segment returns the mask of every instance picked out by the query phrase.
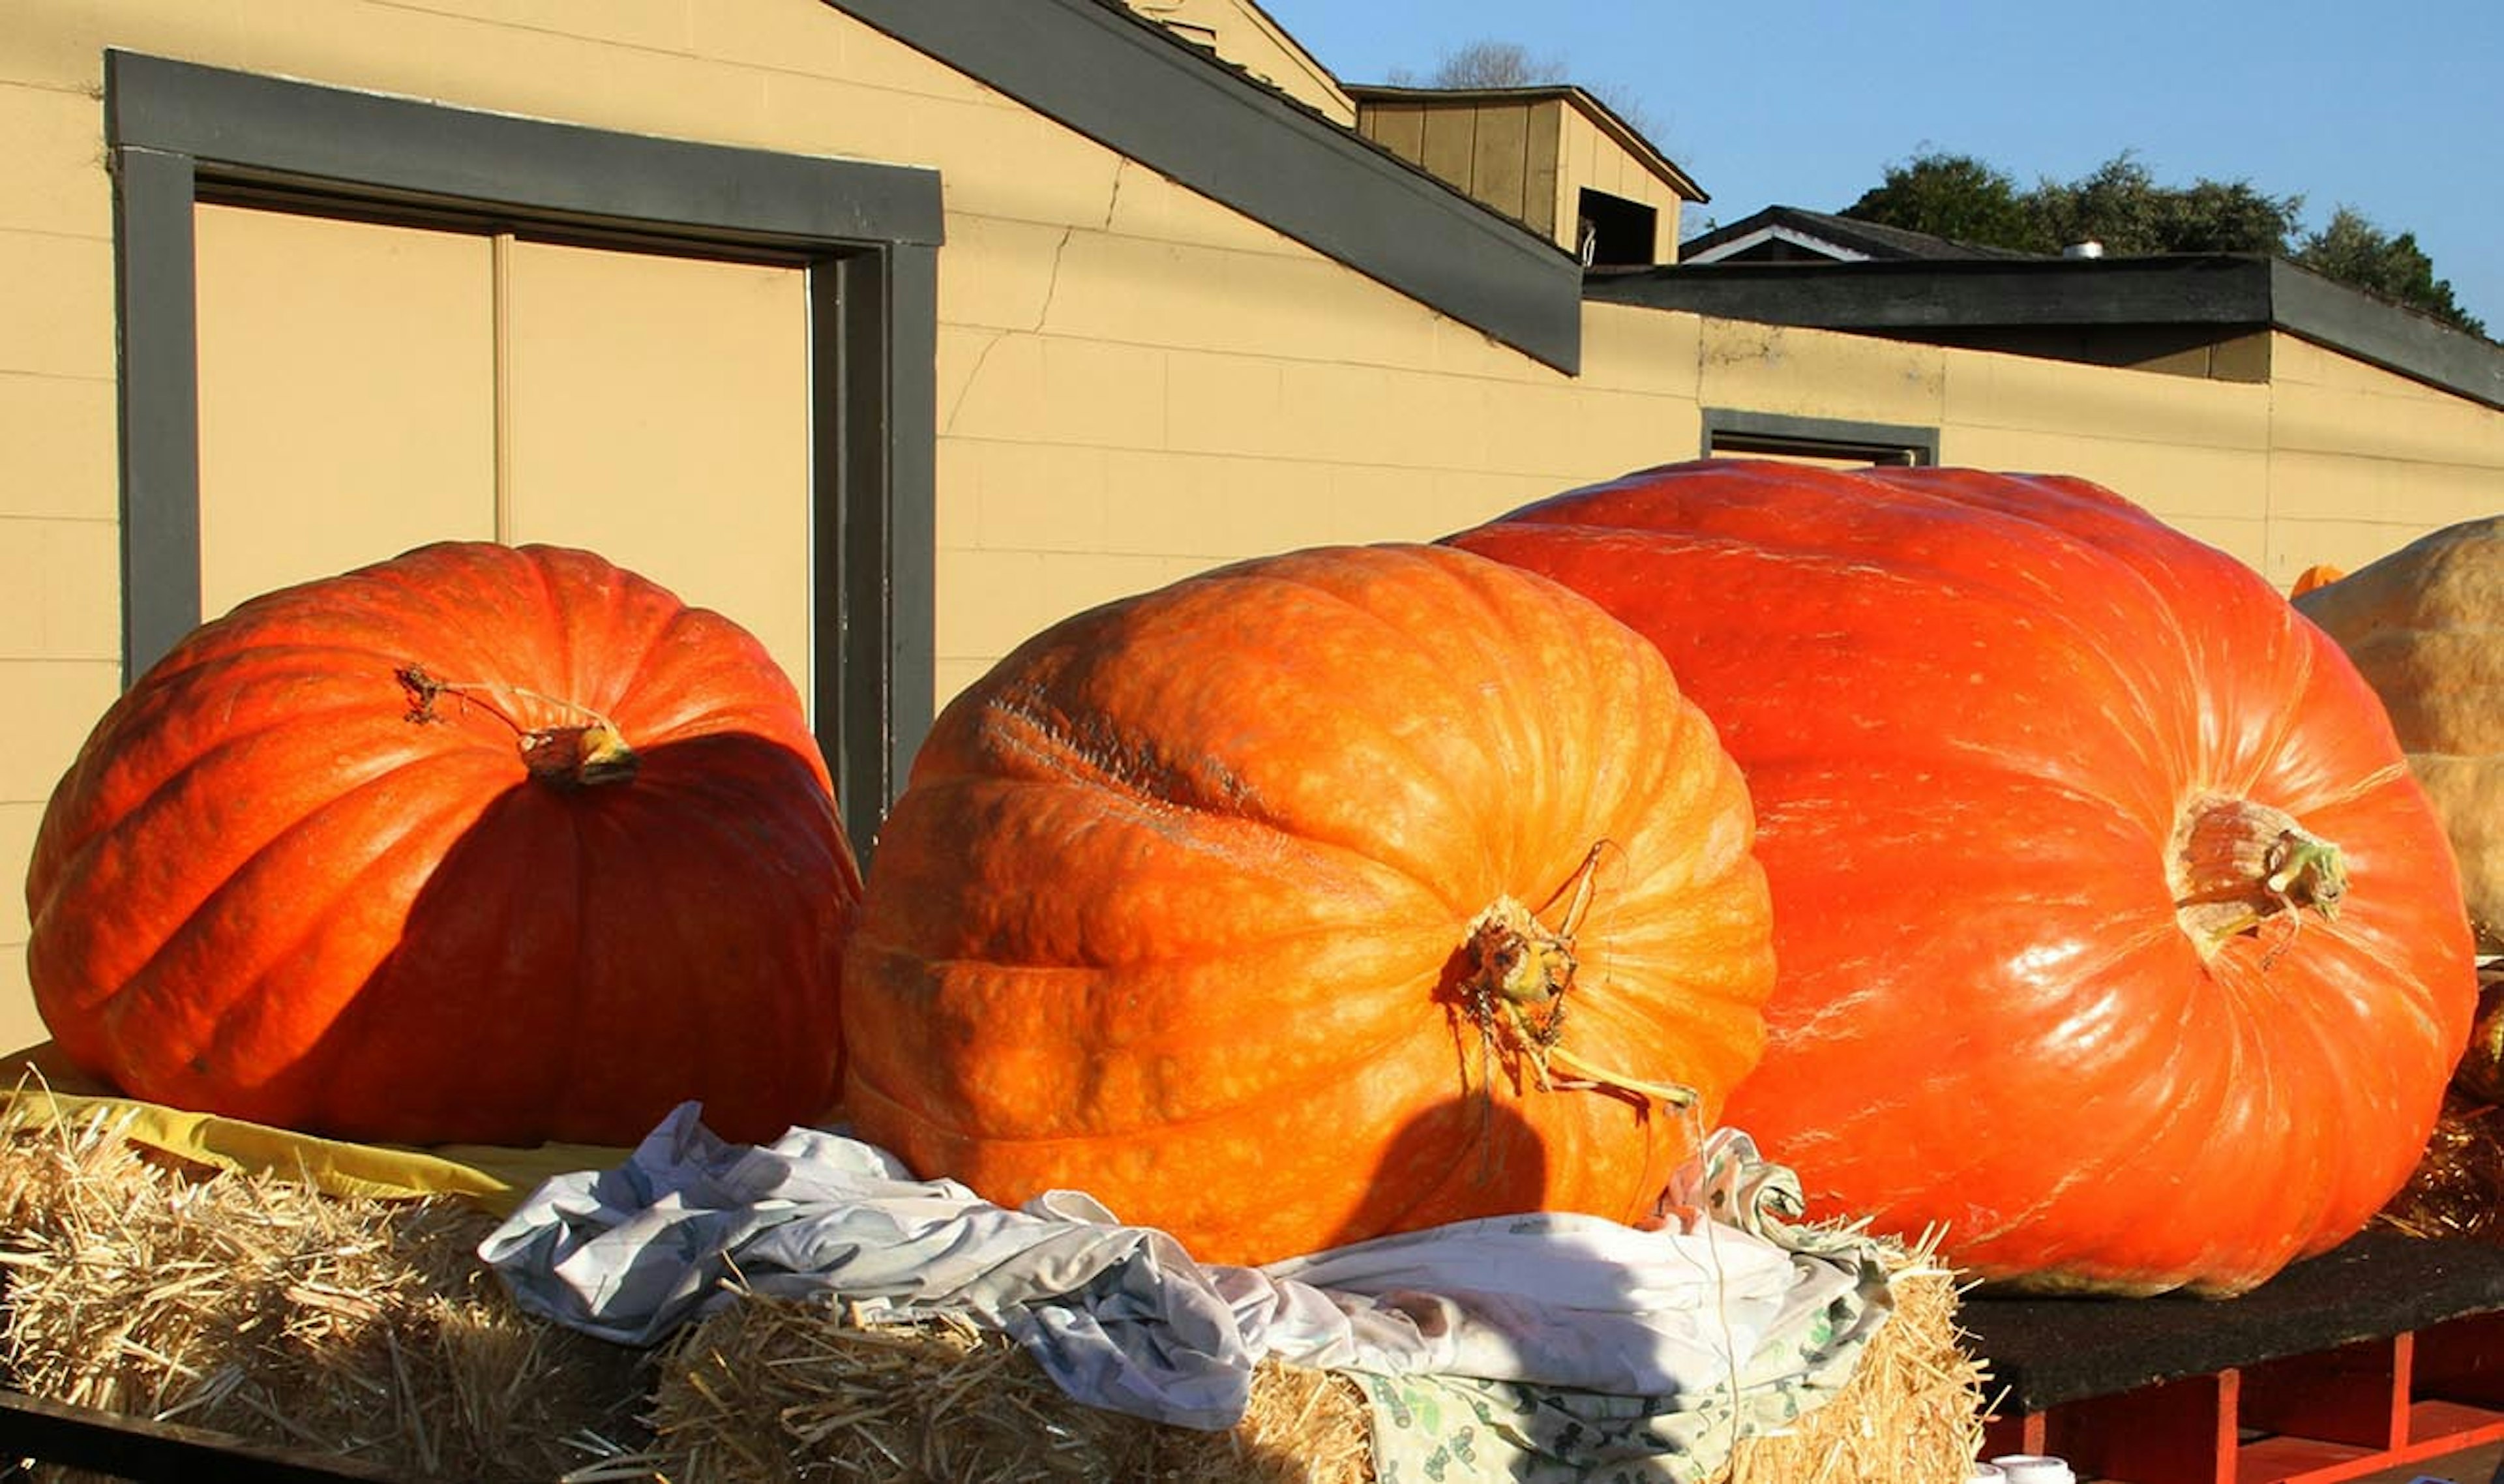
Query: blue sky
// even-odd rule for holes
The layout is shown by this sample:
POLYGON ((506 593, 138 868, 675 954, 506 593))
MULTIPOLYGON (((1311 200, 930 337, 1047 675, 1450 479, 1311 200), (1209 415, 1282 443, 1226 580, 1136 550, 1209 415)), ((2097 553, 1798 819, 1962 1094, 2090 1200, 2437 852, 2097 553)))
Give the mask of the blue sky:
POLYGON ((2443 0, 2377 6, 2306 0, 2062 5, 1799 0, 1790 5, 1681 5, 1636 0, 1259 0, 1265 10, 1344 82, 1382 82, 1397 68, 1425 77, 1447 52, 1478 39, 1518 42, 1535 56, 1560 58, 1571 80, 1641 110, 1654 143, 1713 197, 1687 214, 1687 234, 1778 204, 1835 211, 1882 179, 1887 167, 1932 150, 1976 155, 2029 186, 2040 177, 2072 180, 2128 149, 2166 186, 2243 179, 2270 196, 2303 195, 2302 227, 2317 227, 2347 204, 2388 232, 2413 231, 2462 307, 2504 339, 2504 0, 2443 0))

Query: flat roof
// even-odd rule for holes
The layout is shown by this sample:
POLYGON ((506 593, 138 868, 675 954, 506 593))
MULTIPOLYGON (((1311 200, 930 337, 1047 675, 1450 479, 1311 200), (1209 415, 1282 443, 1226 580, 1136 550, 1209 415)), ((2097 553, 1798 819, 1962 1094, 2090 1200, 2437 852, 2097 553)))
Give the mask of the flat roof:
POLYGON ((1697 313, 1720 318, 1949 342, 1961 331, 2153 327, 2212 329, 2218 337, 2273 328, 2494 408, 2504 408, 2504 347, 2266 255, 2176 255, 2139 258, 2047 258, 1677 264, 1646 268, 1591 270, 1584 282, 1586 299, 1697 313))

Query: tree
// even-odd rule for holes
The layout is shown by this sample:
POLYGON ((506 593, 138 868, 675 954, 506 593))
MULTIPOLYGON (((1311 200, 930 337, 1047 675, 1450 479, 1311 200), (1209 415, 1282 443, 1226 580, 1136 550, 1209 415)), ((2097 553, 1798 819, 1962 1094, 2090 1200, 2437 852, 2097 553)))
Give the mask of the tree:
POLYGON ((2045 180, 2030 193, 2026 203, 2042 236, 2061 246, 2094 240, 2120 257, 2170 253, 2251 253, 2283 256, 2301 209, 2302 196, 2270 197, 2243 181, 2222 183, 2203 178, 2188 188, 2159 187, 2147 167, 2125 151, 2081 179, 2065 185, 2045 180))
POLYGON ((2456 304, 2450 282, 2435 277, 2432 263, 2408 231, 2391 237, 2348 206, 2342 205, 2324 227, 2307 236, 2292 260, 2315 272, 2424 313, 2471 333, 2485 336, 2486 325, 2456 304))
POLYGON ((2160 186, 2146 166, 2126 150, 2073 182, 2043 179, 2024 190, 2004 172, 1970 155, 1932 151, 1888 169, 1882 183, 1842 210, 1843 216, 1980 245, 2042 254, 2090 240, 2116 256, 2190 253, 2262 254, 2287 259, 2325 276, 2484 336, 2485 325, 2460 309, 2411 233, 2388 234, 2344 205, 2324 227, 2297 240, 2302 195, 2271 196, 2244 181, 2198 180, 2188 187, 2160 186))
POLYGON ((2199 181, 2187 189, 2158 186, 2147 167, 2126 152, 2071 183, 2044 180, 2022 191, 2009 175, 1972 156, 1933 152, 1888 170, 1884 182, 1844 209, 1844 216, 1981 245, 2048 254, 2072 243, 2094 241, 2119 256, 2180 252, 2283 254, 2303 198, 2270 197, 2244 182, 2199 181))
MULTIPOLYGON (((1561 85, 1571 82, 1569 63, 1560 55, 1535 55, 1519 43, 1482 38, 1444 52, 1433 72, 1423 80, 1406 69, 1392 69, 1386 81, 1393 86, 1449 89, 1508 88, 1561 85)), ((1610 84, 1581 85, 1631 127, 1651 140, 1656 138, 1656 129, 1645 107, 1626 88, 1610 84)))
POLYGON ((2297 224, 2304 198, 2300 195, 2270 197, 2243 180, 2223 184, 2202 178, 2192 186, 2161 196, 2165 215, 2160 238, 2173 245, 2167 251, 2204 253, 2280 253, 2297 224))
POLYGON ((1564 82, 1569 72, 1563 58, 1556 56, 1534 57, 1524 46, 1514 43, 1482 38, 1444 52, 1433 74, 1422 86, 1408 83, 1408 74, 1394 72, 1396 86, 1420 86, 1449 89, 1520 87, 1564 82))
POLYGON ((1840 214, 1846 217, 1930 234, 1965 243, 2029 251, 2046 251, 2054 245, 2041 237, 2015 184, 2008 175, 1969 155, 1931 153, 1889 169, 1882 185, 1869 190, 1840 214))

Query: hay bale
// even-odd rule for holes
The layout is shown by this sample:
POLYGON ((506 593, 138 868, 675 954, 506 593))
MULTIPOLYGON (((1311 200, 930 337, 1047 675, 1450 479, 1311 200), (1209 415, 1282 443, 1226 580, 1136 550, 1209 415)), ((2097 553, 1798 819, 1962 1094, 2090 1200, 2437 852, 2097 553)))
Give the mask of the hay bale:
MULTIPOLYGON (((1170 1484, 1367 1484, 1374 1476, 1365 1400, 1346 1378, 1265 1361, 1255 1379, 1249 1412, 1236 1430, 1214 1433, 1156 1424, 1073 1403, 1011 1341, 959 1320, 871 1324, 838 1305, 749 1295, 686 1330, 663 1350, 651 1419, 656 1438, 644 1462, 677 1484, 907 1484, 907 1480, 969 1484, 1036 1479, 1155 1479, 1170 1484)), ((1962 1484, 1980 1440, 1984 1375, 1955 1323, 1957 1282, 1928 1247, 1894 1252, 1896 1310, 1837 1396, 1783 1432, 1742 1438, 1719 1478, 1728 1484, 1962 1484)))
POLYGON ((653 1409, 655 1472, 684 1484, 784 1484, 837 1480, 886 1484, 1042 1480, 1152 1479, 1173 1484, 1363 1484, 1372 1478, 1364 1409, 1354 1384, 1324 1372, 1262 1363, 1244 1423, 1217 1433, 1158 1424, 1072 1402, 1012 1341, 956 1317, 910 1323, 867 1323, 831 1304, 750 1295, 691 1327, 664 1349, 653 1409))
POLYGON ((1851 1377, 1832 1398, 1783 1432, 1742 1437, 1723 1474, 1728 1484, 1964 1484, 1982 1446, 1988 1368, 1972 1355, 1956 1317, 1961 1286, 1936 1252, 1934 1238, 1892 1253, 1895 1312, 1866 1349, 1851 1377))
POLYGON ((2489 960, 2479 965, 2480 999, 2470 1043, 2446 1090, 2435 1126, 2407 1184, 2377 1213, 2374 1225, 2419 1239, 2464 1239, 2504 1244, 2504 962, 2489 960))
POLYGON ((2446 1092, 2436 1125, 2407 1184, 2376 1214, 2376 1225, 2415 1238, 2504 1241, 2504 1108, 2467 1095, 2455 1086, 2446 1092))
POLYGON ((0 1383, 61 1403, 210 1429, 256 1441, 369 1461, 414 1476, 480 1481, 543 1480, 641 1445, 639 1353, 578 1336, 521 1314, 474 1253, 496 1218, 452 1197, 396 1201, 330 1197, 285 1179, 209 1173, 169 1162, 123 1138, 101 1111, 76 1124, 14 1116, 0 1135, 0 1383))
MULTIPOLYGON (((1179 1484, 1369 1484, 1374 1475, 1365 1400, 1347 1378, 1268 1361, 1259 1369, 1245 1422, 1226 1433, 1161 1426, 1072 1402, 1010 1340, 958 1319, 885 1325, 825 1304, 746 1295, 649 1355, 590 1339, 521 1314, 474 1252, 497 1219, 454 1197, 393 1201, 326 1195, 294 1181, 184 1168, 123 1138, 101 1113, 75 1123, 18 1118, 0 1132, 0 1383, 53 1401, 217 1430, 256 1441, 360 1458, 415 1476, 474 1480, 668 1480, 671 1484, 1134 1479, 1179 1484)), ((1837 1397, 1782 1432, 1741 1439, 1720 1484, 1959 1484, 1979 1436, 1983 1376, 1955 1326, 1956 1282, 1927 1247, 1895 1253, 1896 1309, 1837 1397)))

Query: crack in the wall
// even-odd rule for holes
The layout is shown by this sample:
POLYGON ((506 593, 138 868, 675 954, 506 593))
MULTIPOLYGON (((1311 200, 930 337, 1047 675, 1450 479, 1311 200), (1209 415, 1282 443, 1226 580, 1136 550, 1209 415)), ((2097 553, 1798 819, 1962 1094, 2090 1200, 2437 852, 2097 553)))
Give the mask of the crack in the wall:
POLYGON ((993 351, 1015 331, 1004 330, 993 333, 979 353, 974 363, 952 400, 939 431, 944 435, 953 433, 957 418, 970 396, 993 351))
POLYGON ((1032 325, 1026 330, 1005 329, 994 332, 983 347, 952 401, 941 426, 942 434, 954 433, 957 419, 994 351, 1004 342, 1017 335, 1041 335, 1049 319, 1052 306, 1057 294, 1065 254, 1079 228, 1072 226, 1063 228, 1054 250, 1045 292, 1032 325))
POLYGON ((1119 199, 1122 192, 1123 183, 1130 169, 1130 162, 1127 157, 1117 162, 1104 220, 1100 228, 1109 234, 1118 212, 1119 199))
POLYGON ((1056 296, 1066 252, 1078 228, 1072 226, 1064 228, 1054 252, 1043 301, 1031 332, 1040 334, 1049 319, 1050 311, 1056 296))

